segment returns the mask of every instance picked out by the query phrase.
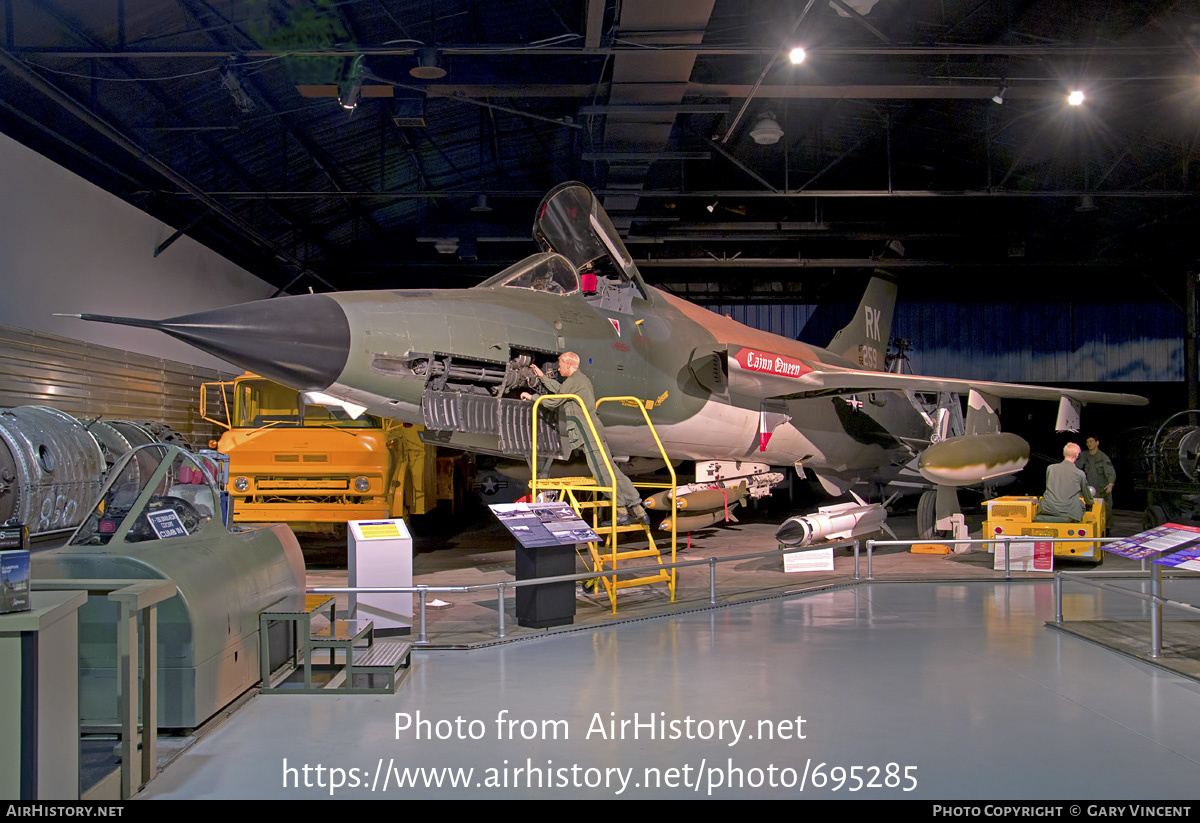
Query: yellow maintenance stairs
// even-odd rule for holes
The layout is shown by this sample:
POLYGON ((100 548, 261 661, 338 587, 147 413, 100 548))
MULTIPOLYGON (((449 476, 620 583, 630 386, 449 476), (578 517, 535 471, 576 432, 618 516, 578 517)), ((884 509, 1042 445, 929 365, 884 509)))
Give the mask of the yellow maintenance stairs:
MULTIPOLYGON (((588 542, 588 557, 581 556, 586 568, 601 575, 598 579, 608 595, 613 615, 617 613, 617 590, 667 581, 672 602, 676 593, 676 570, 664 568, 652 575, 619 579, 618 563, 641 568, 653 562, 663 565, 663 553, 656 544, 649 525, 634 523, 623 526, 618 525, 616 474, 607 450, 603 448, 593 419, 593 409, 588 409, 576 394, 549 394, 535 398, 532 419, 532 464, 534 468, 530 486, 532 499, 537 500, 539 493, 551 491, 561 492, 566 500, 585 522, 589 519, 584 512, 590 509, 592 530, 604 538, 603 547, 597 542, 588 542), (540 402, 549 399, 570 399, 584 410, 591 440, 602 457, 612 486, 600 486, 593 477, 538 478, 537 424, 540 402), (648 548, 618 549, 619 535, 632 533, 648 542, 648 548), (608 523, 600 525, 601 512, 608 508, 608 523)), ((677 484, 674 469, 650 420, 643 401, 631 396, 598 398, 596 406, 612 401, 639 410, 670 473, 670 483, 644 482, 634 484, 635 488, 670 489, 670 563, 676 560, 676 516, 675 491, 677 484)))

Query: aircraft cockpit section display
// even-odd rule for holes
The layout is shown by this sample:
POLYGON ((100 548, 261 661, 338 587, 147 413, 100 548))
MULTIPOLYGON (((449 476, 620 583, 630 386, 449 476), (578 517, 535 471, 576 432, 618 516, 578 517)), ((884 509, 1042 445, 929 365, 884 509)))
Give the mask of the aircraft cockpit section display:
MULTIPOLYGON (((286 524, 272 524, 231 533, 222 521, 217 484, 201 458, 168 444, 146 444, 126 454, 113 469, 92 510, 66 545, 37 552, 30 560, 34 579, 75 580, 172 580, 179 593, 157 605, 159 728, 193 729, 252 686, 260 677, 259 613, 276 603, 304 594, 305 564, 294 534, 286 524)), ((80 661, 80 722, 87 726, 117 723, 117 638, 118 604, 103 594, 93 594, 79 611, 80 661)), ((271 660, 271 669, 282 663, 288 649, 285 636, 278 637, 280 658, 271 660)), ((279 634, 288 634, 280 623, 279 634)))
POLYGON ((116 468, 91 513, 77 529, 69 542, 70 546, 93 546, 161 540, 195 534, 204 528, 220 510, 219 496, 212 476, 192 455, 177 448, 158 444, 149 444, 130 452, 116 468))

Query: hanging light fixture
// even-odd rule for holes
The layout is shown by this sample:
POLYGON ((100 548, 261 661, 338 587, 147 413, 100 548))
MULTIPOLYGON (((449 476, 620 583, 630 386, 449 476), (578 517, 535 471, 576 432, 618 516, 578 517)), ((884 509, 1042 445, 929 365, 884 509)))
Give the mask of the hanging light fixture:
POLYGON ((477 196, 475 205, 471 207, 471 211, 480 213, 493 211, 488 201, 488 197, 486 193, 482 193, 477 196))
POLYGON ((1005 95, 1007 91, 1007 86, 1002 82, 998 93, 991 98, 992 101, 998 105, 1003 104, 1005 95))
POLYGON ((715 209, 719 203, 719 200, 714 200, 712 203, 706 206, 706 210, 712 214, 715 210, 715 209))
POLYGON ((767 112, 760 115, 749 136, 759 145, 772 145, 778 142, 785 133, 776 120, 773 113, 767 112))
POLYGON ((363 61, 363 55, 357 55, 353 61, 345 80, 339 84, 338 93, 339 104, 352 114, 361 98, 365 69, 363 61))
POLYGON ((418 65, 410 69, 410 75, 416 78, 426 80, 436 80, 445 77, 447 73, 445 69, 441 68, 439 54, 436 48, 426 47, 417 51, 418 65))

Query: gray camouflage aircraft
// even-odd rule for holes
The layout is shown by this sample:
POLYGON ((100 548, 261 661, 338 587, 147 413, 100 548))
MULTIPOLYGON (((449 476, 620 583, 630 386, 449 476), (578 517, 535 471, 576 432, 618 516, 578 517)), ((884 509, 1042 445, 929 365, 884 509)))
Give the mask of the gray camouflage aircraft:
MULTIPOLYGON (((560 352, 577 351, 598 396, 631 395, 642 400, 671 459, 732 462, 723 476, 788 465, 813 474, 835 496, 862 481, 885 482, 912 465, 930 485, 963 486, 1020 470, 1030 454, 1024 439, 998 429, 999 400, 1008 396, 1059 401, 1059 428, 1077 430, 1079 407, 1089 402, 1140 405, 1147 400, 1133 395, 900 374, 882 370, 896 294, 896 285, 879 272, 870 281, 855 315, 825 349, 759 331, 646 285, 624 244, 592 192, 582 183, 563 183, 548 193, 537 210, 533 232, 540 251, 470 289, 363 291, 281 297, 156 321, 83 314, 83 319, 157 329, 259 375, 319 396, 311 399, 423 425, 437 444, 505 456, 528 456, 532 404, 519 394, 539 389, 530 364, 551 364, 560 352), (960 411, 959 394, 969 394, 966 418, 960 411)), ((615 458, 659 456, 638 410, 609 402, 599 410, 615 458)), ((562 450, 552 418, 539 421, 539 449, 562 450)))

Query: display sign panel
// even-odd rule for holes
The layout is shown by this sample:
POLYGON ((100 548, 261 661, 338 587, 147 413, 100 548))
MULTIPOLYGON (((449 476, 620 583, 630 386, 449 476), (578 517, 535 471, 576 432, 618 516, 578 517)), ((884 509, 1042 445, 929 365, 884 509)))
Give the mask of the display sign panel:
POLYGON ((1200 528, 1172 523, 1168 523, 1114 543, 1104 544, 1103 549, 1127 558, 1140 560, 1151 558, 1164 552, 1181 548, 1192 542, 1200 541, 1200 528))
POLYGON ((1027 571, 1048 572, 1053 571, 1053 541, 1009 541, 996 543, 993 569, 998 570, 1005 570, 1005 556, 1006 546, 1012 552, 1007 567, 1011 571, 1027 571))
POLYGON ((1160 557, 1152 562, 1174 568, 1195 571, 1200 571, 1200 546, 1194 546, 1166 557, 1160 557))
POLYGON ((30 554, 28 550, 15 549, 0 551, 0 613, 5 613, 30 610, 30 600, 30 554))
POLYGON ((183 536, 188 534, 178 514, 172 509, 163 509, 156 511, 151 511, 146 514, 148 522, 159 539, 165 539, 183 536))
POLYGON ((815 550, 789 553, 784 556, 784 573, 827 571, 834 571, 834 562, 833 547, 815 550))
POLYGON ((550 503, 532 503, 490 504, 489 508, 522 545, 528 548, 568 545, 586 542, 599 542, 600 538, 566 502, 550 503))
POLYGON ((393 521, 371 522, 358 521, 358 528, 363 539, 375 539, 398 538, 405 536, 401 534, 398 523, 393 521))

